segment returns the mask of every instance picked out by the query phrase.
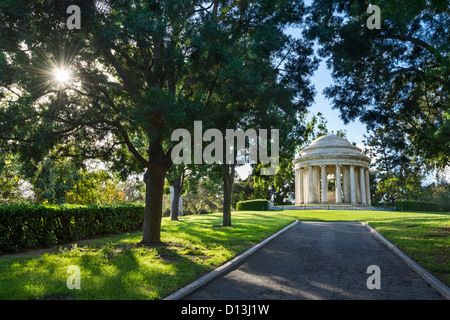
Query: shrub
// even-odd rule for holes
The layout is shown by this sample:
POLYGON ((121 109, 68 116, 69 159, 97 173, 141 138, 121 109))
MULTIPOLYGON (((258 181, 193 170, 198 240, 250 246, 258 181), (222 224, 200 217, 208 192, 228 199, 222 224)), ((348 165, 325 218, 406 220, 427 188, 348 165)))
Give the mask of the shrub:
POLYGON ((0 206, 0 252, 10 252, 24 248, 46 247, 57 244, 63 244, 72 241, 95 236, 139 230, 143 225, 144 209, 143 205, 127 204, 125 205, 92 205, 88 206, 70 205, 59 206, 35 205, 14 205, 0 206))
POLYGON ((204 208, 201 208, 198 210, 198 214, 202 215, 203 214, 207 214, 210 212, 208 210, 204 208))
POLYGON ((236 210, 239 211, 265 211, 269 209, 269 201, 264 199, 255 199, 257 200, 238 201, 236 205, 236 210))
POLYGON ((171 211, 171 209, 169 208, 167 208, 163 210, 162 215, 164 217, 170 217, 171 211))
POLYGON ((411 200, 407 200, 405 201, 395 201, 395 206, 397 211, 439 211, 440 207, 438 203, 421 201, 411 200))

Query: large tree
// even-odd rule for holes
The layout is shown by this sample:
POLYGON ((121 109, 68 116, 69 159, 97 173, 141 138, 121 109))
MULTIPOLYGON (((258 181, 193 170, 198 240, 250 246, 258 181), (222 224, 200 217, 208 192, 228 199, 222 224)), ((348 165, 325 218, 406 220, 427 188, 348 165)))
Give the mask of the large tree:
POLYGON ((374 160, 371 165, 372 184, 376 188, 372 188, 373 200, 374 204, 387 203, 392 206, 395 200, 399 200, 418 199, 423 200, 426 195, 423 186, 426 174, 431 170, 430 164, 416 156, 412 150, 398 141, 398 136, 394 133, 381 127, 377 127, 366 139, 365 144, 370 158, 374 160))
POLYGON ((320 45, 320 54, 326 59, 334 80, 333 84, 325 90, 325 95, 333 101, 333 107, 341 111, 341 117, 346 123, 358 118, 371 129, 381 127, 395 135, 400 149, 408 148, 416 155, 442 166, 449 165, 450 145, 450 104, 448 99, 450 67, 449 55, 450 41, 450 18, 447 0, 433 0, 397 1, 385 0, 365 1, 315 0, 311 7, 309 19, 311 27, 306 34, 312 38, 317 39, 320 45), (375 11, 368 10, 369 5, 377 5, 380 10, 380 29, 371 28, 375 11))
MULTIPOLYGON (((208 94, 202 126, 202 133, 211 130, 205 140, 211 139, 213 147, 204 150, 207 156, 211 155, 211 161, 207 164, 214 164, 216 169, 223 177, 223 226, 231 226, 231 206, 232 186, 235 178, 236 166, 241 164, 245 158, 256 156, 256 151, 249 146, 251 155, 239 153, 239 144, 230 152, 226 144, 230 141, 228 134, 240 130, 251 135, 251 131, 257 135, 260 128, 268 131, 267 139, 271 139, 271 129, 278 129, 283 146, 290 143, 287 138, 298 123, 298 119, 307 109, 313 98, 313 90, 309 79, 316 67, 317 61, 312 58, 312 44, 308 41, 295 39, 284 32, 288 24, 299 26, 303 22, 304 8, 302 1, 271 2, 243 2, 231 8, 229 18, 213 19, 211 25, 206 25, 199 29, 199 37, 194 39, 201 52, 211 52, 208 56, 208 64, 217 67, 205 70, 204 76, 210 80, 203 83, 208 94), (264 9, 264 17, 252 16, 257 5, 264 9), (221 144, 216 139, 222 139, 221 144)), ((252 146, 259 147, 255 138, 252 146)), ((257 152, 260 161, 262 149, 257 152)), ((268 150, 268 154, 272 154, 272 150, 268 150)), ((248 139, 246 144, 252 144, 248 139)), ((198 68, 203 68, 199 63, 198 68)))
POLYGON ((22 162, 33 161, 38 162, 50 154, 55 157, 103 158, 115 162, 116 166, 125 170, 145 170, 144 179, 146 186, 145 212, 142 244, 160 242, 162 203, 165 175, 172 164, 171 149, 171 133, 177 128, 192 129, 193 121, 216 117, 213 108, 221 108, 220 104, 211 103, 226 78, 218 76, 236 67, 235 60, 225 58, 235 46, 241 47, 249 35, 254 33, 263 40, 272 33, 265 34, 261 29, 275 19, 279 28, 284 24, 292 22, 292 17, 300 14, 301 2, 284 0, 244 1, 218 0, 213 1, 103 0, 78 1, 81 14, 81 29, 69 29, 66 24, 67 8, 75 3, 71 1, 53 0, 20 0, 0 2, 0 91, 1 95, 0 120, 0 140, 7 141, 1 146, 20 153, 22 162))
MULTIPOLYGON (((248 135, 246 142, 249 151, 245 153, 239 153, 237 149, 233 149, 232 163, 224 162, 218 166, 223 178, 223 226, 231 226, 232 187, 235 179, 236 166, 248 161, 255 161, 257 156, 259 163, 257 167, 258 175, 272 176, 276 174, 284 160, 292 158, 292 150, 297 145, 300 134, 303 130, 301 123, 306 112, 313 99, 313 88, 309 80, 317 65, 315 60, 312 56, 311 44, 307 42, 296 40, 283 34, 278 25, 266 25, 262 32, 273 35, 268 42, 261 43, 261 35, 257 35, 250 39, 244 48, 239 62, 234 70, 230 70, 231 80, 221 88, 220 99, 215 103, 225 106, 217 111, 216 119, 211 124, 217 128, 221 128, 222 132, 241 131, 248 135), (261 157, 271 157, 270 164, 261 162, 261 157), (267 151, 263 150, 263 143, 267 143, 267 151), (258 137, 253 140, 252 129, 258 137), (266 130, 268 135, 264 136, 262 130, 266 130), (278 57, 272 62, 271 57, 278 57), (234 98, 239 95, 239 99, 234 98)), ((224 154, 230 151, 224 147, 224 154)))
POLYGON ((81 1, 82 24, 81 29, 69 30, 66 25, 68 1, 11 1, 1 3, 0 15, 3 22, 0 41, 2 74, 1 85, 9 101, 2 105, 2 139, 8 140, 21 154, 23 160, 35 159, 39 162, 51 149, 52 155, 91 158, 111 156, 114 151, 121 151, 115 160, 119 161, 128 153, 132 155, 132 159, 145 169, 146 203, 142 243, 160 242, 160 230, 163 188, 165 175, 172 163, 169 149, 163 144, 170 129, 180 125, 200 103, 201 97, 185 80, 191 73, 195 75, 195 71, 190 69, 188 39, 190 30, 202 21, 193 18, 200 2, 181 1, 174 5, 152 1, 81 1))

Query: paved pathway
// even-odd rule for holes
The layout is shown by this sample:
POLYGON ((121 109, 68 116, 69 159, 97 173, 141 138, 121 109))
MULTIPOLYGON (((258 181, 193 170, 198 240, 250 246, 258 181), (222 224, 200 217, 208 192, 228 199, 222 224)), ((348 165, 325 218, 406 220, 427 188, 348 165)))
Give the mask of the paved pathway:
POLYGON ((291 299, 335 300, 346 299, 443 299, 444 297, 383 244, 374 237, 364 226, 356 222, 301 222, 267 244, 231 269, 189 295, 184 299, 211 299, 215 300, 224 299, 286 300, 291 299), (367 272, 367 268, 372 265, 380 267, 380 289, 367 289, 367 279, 373 275, 367 272))

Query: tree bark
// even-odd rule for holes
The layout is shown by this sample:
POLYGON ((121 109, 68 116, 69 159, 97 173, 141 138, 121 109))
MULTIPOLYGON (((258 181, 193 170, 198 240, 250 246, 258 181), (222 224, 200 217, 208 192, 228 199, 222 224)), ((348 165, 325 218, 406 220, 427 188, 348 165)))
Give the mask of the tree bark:
POLYGON ((150 141, 150 146, 148 151, 149 157, 149 165, 144 175, 144 181, 146 185, 145 208, 145 213, 143 225, 143 237, 141 243, 145 245, 161 243, 161 230, 162 204, 165 178, 166 174, 172 163, 170 155, 171 153, 171 149, 165 154, 162 148, 161 141, 150 141))
POLYGON ((156 172, 151 173, 151 172, 148 168, 144 176, 144 181, 146 185, 145 206, 145 213, 143 225, 143 238, 141 242, 143 244, 152 244, 161 242, 160 237, 162 210, 162 203, 163 193, 165 174, 156 172))
POLYGON ((173 198, 171 204, 171 219, 172 221, 176 221, 178 220, 179 212, 179 199, 181 191, 182 186, 181 181, 181 176, 180 176, 176 178, 175 179, 172 186, 173 188, 173 198))
POLYGON ((231 226, 231 206, 232 186, 234 181, 235 171, 235 163, 230 165, 224 165, 223 176, 224 189, 223 210, 223 227, 231 226))

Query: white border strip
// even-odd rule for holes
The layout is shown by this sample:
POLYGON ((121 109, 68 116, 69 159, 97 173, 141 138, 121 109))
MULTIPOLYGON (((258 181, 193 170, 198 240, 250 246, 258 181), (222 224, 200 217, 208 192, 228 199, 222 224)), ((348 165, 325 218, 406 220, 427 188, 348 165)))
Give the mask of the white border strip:
POLYGON ((224 264, 205 275, 170 295, 162 300, 177 300, 181 299, 191 293, 195 290, 206 284, 238 263, 250 255, 263 246, 276 237, 280 235, 295 225, 300 221, 297 220, 292 223, 276 233, 272 235, 243 253, 235 257, 224 264))
POLYGON ((428 282, 431 286, 437 290, 448 300, 450 300, 450 288, 440 281, 419 265, 405 254, 368 224, 364 222, 360 223, 365 227, 378 239, 382 242, 392 251, 398 256, 408 265, 428 282))

